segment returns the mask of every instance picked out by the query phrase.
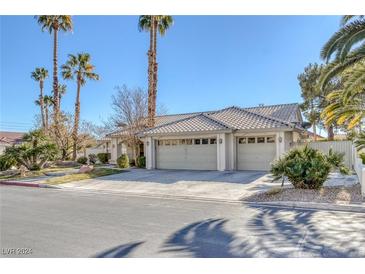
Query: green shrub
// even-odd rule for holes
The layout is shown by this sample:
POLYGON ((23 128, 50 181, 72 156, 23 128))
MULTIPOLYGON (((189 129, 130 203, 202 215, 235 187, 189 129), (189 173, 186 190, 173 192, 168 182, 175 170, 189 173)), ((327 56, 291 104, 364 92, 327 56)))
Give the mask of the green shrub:
POLYGON ((146 164, 146 160, 145 156, 141 156, 137 157, 137 166, 141 168, 145 168, 146 164))
POLYGON ((274 180, 282 179, 286 177, 292 183, 295 188, 310 189, 316 189, 321 188, 324 182, 326 181, 331 170, 337 168, 342 173, 347 173, 348 169, 343 164, 343 155, 330 151, 329 155, 326 155, 315 149, 310 148, 307 146, 304 148, 299 148, 291 150, 283 157, 273 163, 271 170, 274 176, 274 180))
POLYGON ((83 164, 83 165, 87 164, 87 157, 82 156, 78 158, 77 161, 79 164, 83 164))
POLYGON ((362 162, 365 166, 365 153, 360 153, 359 155, 362 160, 362 162))
POLYGON ((11 167, 16 165, 17 163, 16 159, 6 154, 2 154, 4 155, 0 155, 0 171, 4 171, 10 169, 11 167))
POLYGON ((89 164, 96 164, 97 158, 98 157, 94 154, 89 154, 88 156, 89 160, 89 164))
POLYGON ((123 168, 128 168, 129 166, 129 159, 127 154, 122 154, 121 156, 117 158, 117 163, 118 167, 123 168))
POLYGON ((98 153, 97 156, 99 160, 102 164, 104 164, 108 163, 108 157, 109 159, 108 154, 109 153, 98 153))

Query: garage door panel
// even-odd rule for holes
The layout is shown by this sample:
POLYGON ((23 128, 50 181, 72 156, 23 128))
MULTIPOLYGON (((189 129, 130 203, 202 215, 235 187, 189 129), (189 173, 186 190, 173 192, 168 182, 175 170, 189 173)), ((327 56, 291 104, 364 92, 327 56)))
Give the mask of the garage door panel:
POLYGON ((157 146, 156 157, 156 164, 157 168, 162 169, 182 169, 205 170, 217 170, 217 149, 215 144, 199 145, 179 145, 161 146, 157 146))
POLYGON ((275 143, 263 143, 245 144, 241 144, 237 143, 237 170, 270 170, 271 162, 275 159, 276 155, 276 147, 275 143))

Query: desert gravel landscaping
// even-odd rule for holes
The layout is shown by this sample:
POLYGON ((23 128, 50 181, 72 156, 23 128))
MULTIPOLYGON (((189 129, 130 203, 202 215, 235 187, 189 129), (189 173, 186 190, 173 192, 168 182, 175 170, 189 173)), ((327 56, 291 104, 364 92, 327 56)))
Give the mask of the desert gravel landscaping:
POLYGON ((274 188, 267 192, 257 194, 244 198, 245 201, 254 202, 267 202, 284 201, 307 202, 325 203, 342 204, 358 204, 365 203, 364 199, 361 195, 361 189, 360 184, 356 184, 352 186, 346 186, 324 187, 318 190, 308 189, 295 189, 291 187, 278 188, 274 188))

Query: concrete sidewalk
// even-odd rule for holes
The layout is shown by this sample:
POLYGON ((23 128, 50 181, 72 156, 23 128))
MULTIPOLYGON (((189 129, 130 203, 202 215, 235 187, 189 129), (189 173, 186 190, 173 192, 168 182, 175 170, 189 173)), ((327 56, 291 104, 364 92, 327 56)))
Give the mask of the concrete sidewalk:
POLYGON ((264 172, 256 171, 228 171, 224 172, 214 171, 198 171, 176 170, 155 170, 131 169, 130 171, 105 177, 68 183, 58 186, 65 189, 95 190, 135 195, 184 198, 238 201, 243 198, 262 191, 266 191, 275 186, 280 186, 279 182, 273 183, 270 175, 264 172))

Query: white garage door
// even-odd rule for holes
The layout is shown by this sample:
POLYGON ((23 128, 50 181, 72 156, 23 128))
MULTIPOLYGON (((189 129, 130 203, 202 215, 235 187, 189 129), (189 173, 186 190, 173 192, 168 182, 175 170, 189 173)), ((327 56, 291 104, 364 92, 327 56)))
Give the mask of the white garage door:
POLYGON ((204 170, 217 170, 217 149, 216 138, 198 138, 196 139, 184 139, 158 140, 156 147, 156 165, 158 169, 181 169, 204 170))
POLYGON ((257 137, 243 137, 237 138, 237 170, 270 170, 270 163, 275 159, 276 151, 275 136, 259 136, 257 137))

